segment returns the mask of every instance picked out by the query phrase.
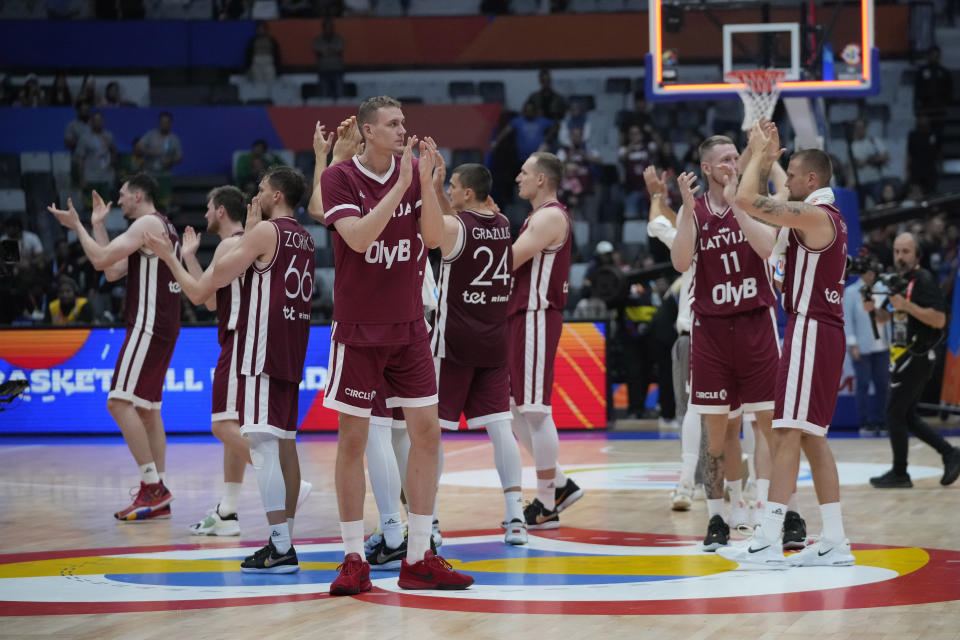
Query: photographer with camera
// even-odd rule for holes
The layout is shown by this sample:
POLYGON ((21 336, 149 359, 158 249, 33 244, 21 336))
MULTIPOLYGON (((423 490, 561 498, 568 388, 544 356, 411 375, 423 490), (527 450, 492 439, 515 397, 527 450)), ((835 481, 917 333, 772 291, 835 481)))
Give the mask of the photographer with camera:
POLYGON ((936 356, 934 348, 940 341, 946 320, 942 295, 932 274, 919 266, 918 241, 912 233, 901 233, 894 241, 894 262, 901 278, 889 278, 885 282, 889 290, 888 302, 893 311, 876 306, 872 299, 863 301, 863 309, 869 313, 874 310, 877 324, 892 323, 890 354, 890 382, 886 418, 893 454, 893 468, 885 474, 869 479, 875 488, 909 488, 913 486, 907 468, 909 434, 913 434, 942 454, 944 472, 940 482, 945 486, 954 482, 960 474, 960 448, 954 447, 917 415, 917 403, 935 367, 936 356))

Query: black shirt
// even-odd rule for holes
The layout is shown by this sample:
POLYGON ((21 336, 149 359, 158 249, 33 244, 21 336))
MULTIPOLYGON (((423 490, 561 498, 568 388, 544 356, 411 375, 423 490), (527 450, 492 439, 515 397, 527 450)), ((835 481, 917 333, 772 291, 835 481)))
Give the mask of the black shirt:
MULTIPOLYGON (((905 349, 916 354, 923 354, 935 346, 941 339, 942 331, 924 323, 906 312, 893 311, 892 316, 892 332, 891 349, 895 351, 905 349)), ((920 307, 944 311, 944 301, 934 276, 927 270, 917 267, 906 275, 909 282, 905 298, 920 307)))

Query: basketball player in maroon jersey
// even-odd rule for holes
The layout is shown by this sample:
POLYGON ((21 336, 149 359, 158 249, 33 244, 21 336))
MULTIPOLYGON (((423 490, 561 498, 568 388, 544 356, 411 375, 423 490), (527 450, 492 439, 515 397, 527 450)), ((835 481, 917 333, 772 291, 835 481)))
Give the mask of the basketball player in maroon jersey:
POLYGON ((703 456, 703 471, 710 519, 703 545, 704 550, 713 551, 729 542, 729 527, 722 514, 725 441, 735 444, 739 459, 739 421, 728 421, 732 400, 739 399, 745 412, 754 413, 762 433, 769 433, 774 407, 774 381, 779 354, 775 308, 776 302, 771 273, 766 261, 776 240, 773 229, 730 207, 723 197, 724 177, 737 175, 739 154, 733 141, 725 136, 711 136, 700 145, 701 171, 709 189, 696 199, 695 174, 680 174, 678 181, 683 201, 671 254, 674 267, 682 272, 693 267, 691 306, 694 317, 690 340, 691 408, 702 416, 707 432, 707 450, 703 456))
POLYGON ((567 299, 571 248, 573 243, 571 224, 565 207, 557 200, 557 191, 563 172, 562 162, 552 153, 536 152, 525 161, 516 179, 519 196, 531 203, 533 210, 523 224, 520 234, 513 246, 515 279, 509 305, 510 381, 514 432, 534 458, 537 476, 536 498, 523 510, 528 529, 550 529, 559 527, 559 512, 580 498, 583 492, 572 479, 566 478, 558 464, 559 439, 552 415, 551 399, 555 358, 563 323, 562 314, 567 299))
POLYGON ((119 520, 138 520, 169 517, 172 495, 164 484, 166 439, 160 411, 163 383, 180 329, 180 287, 164 263, 143 247, 146 233, 164 234, 179 254, 179 237, 170 221, 154 208, 157 181, 145 174, 137 174, 122 185, 117 202, 126 218, 133 220, 129 228, 111 241, 104 225, 112 203, 105 204, 97 192, 93 191, 92 236, 85 230, 70 199, 66 210, 57 209, 52 203, 48 208, 63 226, 75 232, 84 252, 95 269, 102 271, 109 282, 127 276, 125 307, 126 336, 116 364, 107 403, 108 410, 117 423, 141 473, 140 488, 132 504, 113 515, 119 520))
POLYGON ((433 504, 436 493, 439 437, 436 379, 419 294, 421 286, 420 253, 439 245, 442 237, 441 210, 431 181, 436 147, 428 139, 419 144, 421 162, 411 157, 418 138, 407 137, 400 102, 382 95, 362 102, 356 120, 364 140, 364 152, 323 172, 321 180, 325 224, 333 230, 335 264, 334 319, 324 405, 339 412, 338 449, 335 474, 345 558, 337 578, 331 585, 331 595, 353 594, 370 589, 369 565, 363 558, 363 501, 365 490, 363 460, 373 396, 385 381, 390 389, 387 407, 402 406, 411 442, 406 485, 409 508, 407 556, 401 562, 399 587, 459 589, 468 587, 474 579, 457 572, 430 550, 433 504))
MULTIPOLYGON (((450 177, 448 214, 443 217, 444 231, 440 247, 443 256, 438 281, 439 299, 430 343, 437 368, 440 425, 445 429, 458 430, 462 414, 466 417, 468 429, 485 427, 494 447, 494 458, 506 501, 505 540, 506 544, 521 545, 527 543, 527 530, 522 511, 521 475, 522 465, 519 448, 511 430, 507 316, 512 278, 513 254, 509 220, 486 205, 492 184, 492 177, 487 168, 479 164, 465 164, 455 168, 450 177)), ((438 161, 438 176, 442 169, 442 161, 438 161)))
POLYGON ((776 403, 772 436, 773 471, 768 501, 763 519, 745 545, 721 550, 722 556, 740 563, 756 563, 773 567, 794 566, 843 566, 855 564, 842 524, 837 467, 825 435, 835 408, 845 351, 845 341, 842 303, 847 243, 847 226, 828 187, 833 173, 829 155, 814 148, 793 153, 786 172, 790 202, 777 202, 764 195, 758 187, 766 182, 771 166, 783 152, 775 125, 754 124, 749 145, 753 154, 734 197, 734 182, 729 179, 725 193, 738 207, 759 220, 789 228, 782 301, 788 316, 783 349, 776 376, 776 403), (788 558, 783 557, 780 541, 787 500, 795 490, 801 448, 809 461, 822 516, 824 530, 816 543, 788 558))

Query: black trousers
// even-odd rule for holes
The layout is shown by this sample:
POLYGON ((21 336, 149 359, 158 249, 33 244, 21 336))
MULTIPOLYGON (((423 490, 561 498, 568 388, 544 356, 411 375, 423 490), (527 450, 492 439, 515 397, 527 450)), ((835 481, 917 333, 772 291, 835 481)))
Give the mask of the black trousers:
POLYGON ((935 361, 926 354, 916 354, 906 353, 893 363, 890 379, 890 386, 886 411, 886 423, 893 452, 893 470, 899 474, 904 474, 907 470, 909 435, 914 435, 943 455, 950 453, 953 447, 917 414, 917 404, 935 366, 935 361))

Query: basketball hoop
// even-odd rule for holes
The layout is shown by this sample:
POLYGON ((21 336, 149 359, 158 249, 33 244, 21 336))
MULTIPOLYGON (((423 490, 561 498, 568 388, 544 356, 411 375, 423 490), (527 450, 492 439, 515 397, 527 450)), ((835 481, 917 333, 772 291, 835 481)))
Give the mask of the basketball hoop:
POLYGON ((754 122, 762 117, 771 118, 781 91, 778 83, 786 77, 786 71, 775 69, 734 70, 725 74, 725 78, 728 83, 744 83, 745 87, 736 90, 744 105, 745 112, 742 130, 746 131, 750 129, 754 122))

